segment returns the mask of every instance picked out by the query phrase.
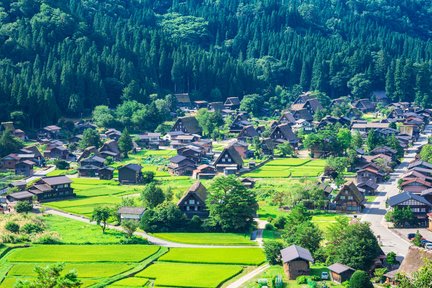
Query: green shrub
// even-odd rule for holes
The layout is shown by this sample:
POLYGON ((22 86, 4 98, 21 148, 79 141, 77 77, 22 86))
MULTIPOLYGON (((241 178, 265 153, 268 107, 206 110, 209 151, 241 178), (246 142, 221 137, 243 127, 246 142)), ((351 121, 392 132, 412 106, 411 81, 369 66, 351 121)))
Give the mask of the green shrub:
POLYGON ((300 276, 296 278, 297 285, 298 284, 306 284, 307 282, 307 277, 305 276, 300 276))
POLYGON ((19 233, 20 227, 17 223, 13 222, 7 222, 5 226, 5 229, 13 233, 19 233))
POLYGON ((267 223, 265 226, 265 230, 270 230, 271 231, 275 230, 275 228, 271 223, 267 223))
POLYGON ((148 245, 150 244, 148 240, 140 237, 133 236, 129 238, 125 238, 121 240, 120 239, 120 244, 129 245, 137 244, 148 245))
POLYGON ((18 213, 27 213, 32 211, 33 207, 32 203, 30 203, 27 201, 18 201, 16 205, 15 206, 15 211, 18 213))
POLYGON ((281 259, 280 250, 283 249, 283 245, 281 242, 273 240, 269 240, 271 241, 265 241, 264 244, 264 251, 266 258, 267 261, 272 265, 280 264, 281 263, 281 259))
POLYGON ((62 170, 66 170, 70 168, 70 164, 67 161, 63 160, 56 160, 55 163, 57 169, 62 170))
POLYGON ((373 288, 373 284, 371 282, 368 274, 367 273, 367 272, 360 270, 356 270, 358 271, 354 272, 350 279, 350 288, 373 288))
POLYGON ((33 242, 37 244, 62 244, 61 239, 54 235, 46 234, 44 235, 42 235, 34 240, 33 242))
POLYGON ((44 231, 44 227, 43 229, 42 225, 33 223, 26 223, 26 224, 22 226, 21 231, 27 234, 33 234, 40 233, 44 231))

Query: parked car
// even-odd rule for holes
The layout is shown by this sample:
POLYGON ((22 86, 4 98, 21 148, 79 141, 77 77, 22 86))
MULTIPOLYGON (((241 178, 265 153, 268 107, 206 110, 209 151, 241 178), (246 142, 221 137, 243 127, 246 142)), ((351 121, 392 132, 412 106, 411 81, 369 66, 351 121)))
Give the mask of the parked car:
POLYGON ((408 233, 407 236, 408 240, 413 240, 411 239, 415 238, 416 233, 408 233))
POLYGON ((321 275, 321 279, 324 280, 328 280, 329 278, 329 273, 327 272, 322 272, 321 275))
POLYGON ((424 247, 425 247, 426 244, 431 243, 432 243, 431 241, 424 239, 422 239, 421 242, 421 246, 424 247))
POLYGON ((432 250, 432 243, 427 243, 425 246, 426 249, 428 250, 432 250))

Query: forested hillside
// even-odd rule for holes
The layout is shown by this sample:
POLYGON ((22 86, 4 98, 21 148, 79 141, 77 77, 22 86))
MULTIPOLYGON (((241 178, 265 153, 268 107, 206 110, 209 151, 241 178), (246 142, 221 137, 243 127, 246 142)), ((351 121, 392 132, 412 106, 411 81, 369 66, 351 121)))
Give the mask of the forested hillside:
POLYGON ((358 97, 368 96, 373 89, 385 89, 393 100, 414 100, 423 105, 431 105, 432 2, 425 0, 241 0, 159 0, 1 0, 0 5, 0 119, 21 118, 27 126, 36 127, 57 120, 59 116, 79 116, 90 113, 94 106, 102 104, 114 107, 125 100, 136 100, 146 105, 146 111, 153 110, 156 99, 173 92, 190 92, 194 99, 213 101, 254 93, 262 94, 269 108, 282 108, 292 99, 291 88, 298 83, 305 90, 313 89, 325 92, 332 98, 349 94, 358 97))

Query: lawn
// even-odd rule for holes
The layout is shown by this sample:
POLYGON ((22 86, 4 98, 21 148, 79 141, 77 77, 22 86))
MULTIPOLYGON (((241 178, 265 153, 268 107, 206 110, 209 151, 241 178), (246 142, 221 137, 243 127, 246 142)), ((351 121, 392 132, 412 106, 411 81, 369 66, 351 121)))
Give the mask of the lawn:
POLYGON ((75 169, 62 170, 56 169, 46 174, 46 176, 50 177, 55 176, 72 175, 77 173, 77 170, 75 169))
POLYGON ((16 249, 10 252, 7 256, 7 260, 11 262, 139 262, 157 252, 159 248, 158 246, 136 245, 36 245, 23 249, 16 249))
POLYGON ((342 216, 342 214, 330 213, 322 213, 324 214, 314 215, 312 217, 312 222, 320 228, 322 232, 326 232, 329 226, 332 224, 336 223, 336 217, 341 216, 342 216))
POLYGON ((244 265, 258 265, 264 262, 265 258, 262 249, 254 248, 244 248, 240 249, 230 248, 171 248, 168 253, 159 258, 160 261, 178 262, 195 263, 233 264, 244 265))
POLYGON ((326 164, 325 160, 318 160, 295 158, 283 158, 281 159, 277 159, 270 161, 263 166, 249 173, 245 174, 246 177, 259 178, 278 178, 301 177, 315 177, 320 175, 324 170, 326 164))
POLYGON ((259 206, 258 215, 259 219, 266 220, 269 218, 277 218, 278 216, 287 215, 288 212, 286 212, 282 210, 277 206, 274 206, 270 205, 263 201, 261 201, 259 202, 259 206))
POLYGON ((48 230, 58 233, 63 243, 72 244, 82 244, 87 243, 98 244, 119 243, 120 240, 124 238, 125 234, 119 231, 115 230, 107 229, 103 235, 102 230, 99 226, 59 216, 53 215, 48 215, 43 218, 48 227, 48 230))
POLYGON ((155 279, 155 287, 219 287, 224 282, 238 274, 242 271, 242 267, 237 265, 220 265, 198 264, 172 263, 161 263, 159 262, 150 266, 146 269, 136 275, 136 277, 141 277, 155 279))
POLYGON ((192 244, 220 245, 257 245, 255 241, 250 241, 250 234, 230 233, 155 233, 154 236, 163 239, 174 242, 192 244))

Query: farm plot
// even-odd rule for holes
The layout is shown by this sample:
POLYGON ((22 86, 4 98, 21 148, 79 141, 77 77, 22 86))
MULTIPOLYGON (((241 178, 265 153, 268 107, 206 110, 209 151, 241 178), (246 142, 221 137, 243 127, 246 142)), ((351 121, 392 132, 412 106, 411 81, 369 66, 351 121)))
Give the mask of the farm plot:
POLYGON ((257 245, 257 243, 250 240, 250 234, 230 233, 154 233, 153 236, 170 241, 180 243, 195 244, 218 245, 257 245))
POLYGON ((138 194, 145 187, 141 185, 119 185, 119 183, 112 180, 104 180, 84 178, 74 178, 72 184, 74 191, 77 195, 76 198, 60 201, 47 203, 46 206, 66 211, 71 213, 83 215, 89 217, 96 206, 111 206, 121 202, 121 198, 133 194, 138 194))
POLYGON ((155 287, 217 287, 226 281, 238 274, 242 271, 242 267, 237 265, 197 264, 173 263, 163 263, 159 262, 150 266, 136 275, 136 277, 141 277, 155 279, 155 287))
POLYGON ((249 173, 245 174, 246 177, 259 178, 277 178, 300 177, 315 177, 321 174, 324 170, 325 164, 325 160, 317 160, 294 158, 288 158, 284 159, 276 159, 271 161, 267 163, 263 166, 249 173))
POLYGON ((36 245, 31 247, 23 249, 17 249, 10 252, 7 257, 7 260, 11 262, 139 262, 152 255, 158 251, 159 247, 157 246, 135 245, 36 245))
POLYGON ((244 248, 240 249, 230 248, 211 248, 213 249, 205 248, 172 248, 168 253, 159 258, 159 261, 191 263, 226 264, 249 265, 258 265, 264 262, 265 258, 262 250, 257 248, 244 248))
POLYGON ((134 277, 129 277, 131 278, 126 278, 118 281, 106 287, 112 288, 131 287, 143 287, 149 282, 148 279, 144 278, 134 277))

